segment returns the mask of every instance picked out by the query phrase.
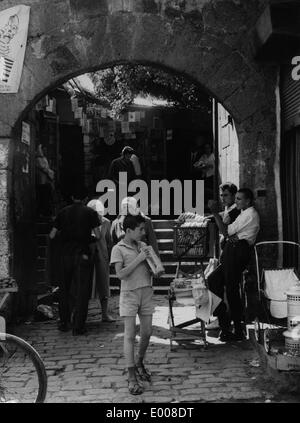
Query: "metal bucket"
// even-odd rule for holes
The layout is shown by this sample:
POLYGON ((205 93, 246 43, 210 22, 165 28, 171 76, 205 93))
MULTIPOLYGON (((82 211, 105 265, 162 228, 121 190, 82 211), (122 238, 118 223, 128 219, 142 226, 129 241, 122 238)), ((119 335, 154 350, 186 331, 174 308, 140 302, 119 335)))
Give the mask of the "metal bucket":
POLYGON ((286 294, 287 296, 287 310, 288 318, 287 316, 288 324, 288 329, 290 330, 299 325, 300 323, 300 285, 296 285, 288 290, 286 294))
POLYGON ((286 331, 282 334, 285 336, 285 346, 288 353, 289 354, 295 356, 300 357, 300 323, 299 325, 291 330, 286 331))

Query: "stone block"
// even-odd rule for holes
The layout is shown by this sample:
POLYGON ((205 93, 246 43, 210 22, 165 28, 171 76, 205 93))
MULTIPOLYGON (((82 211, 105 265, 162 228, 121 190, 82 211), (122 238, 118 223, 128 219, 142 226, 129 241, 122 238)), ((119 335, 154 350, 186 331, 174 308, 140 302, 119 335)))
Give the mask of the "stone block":
POLYGON ((7 169, 9 164, 9 143, 12 141, 9 139, 0 139, 0 169, 7 169))
POLYGON ((0 230, 0 256, 8 256, 10 251, 9 250, 10 245, 9 238, 9 232, 6 230, 0 230))
POLYGON ((0 199, 6 200, 8 198, 7 187, 7 182, 8 172, 4 170, 5 171, 0 171, 0 199))
POLYGON ((8 205, 7 200, 1 200, 0 198, 0 230, 3 229, 7 229, 8 225, 8 205))
POLYGON ((134 3, 139 3, 135 0, 111 0, 108 2, 109 6, 109 11, 110 13, 125 12, 133 12, 135 8, 136 4, 134 3))
POLYGON ((9 256, 7 255, 3 255, 5 256, 0 256, 0 282, 1 280, 1 279, 5 279, 9 278, 10 274, 9 269, 9 256))

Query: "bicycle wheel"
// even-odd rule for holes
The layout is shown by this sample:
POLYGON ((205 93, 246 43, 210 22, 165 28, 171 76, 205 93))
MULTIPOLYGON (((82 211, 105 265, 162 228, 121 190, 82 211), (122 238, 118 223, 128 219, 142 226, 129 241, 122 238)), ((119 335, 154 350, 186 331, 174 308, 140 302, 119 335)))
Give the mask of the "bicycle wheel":
POLYGON ((0 403, 14 402, 19 403, 41 403, 45 400, 47 388, 47 374, 43 363, 37 351, 29 344, 24 340, 16 336, 10 334, 0 333, 0 403))

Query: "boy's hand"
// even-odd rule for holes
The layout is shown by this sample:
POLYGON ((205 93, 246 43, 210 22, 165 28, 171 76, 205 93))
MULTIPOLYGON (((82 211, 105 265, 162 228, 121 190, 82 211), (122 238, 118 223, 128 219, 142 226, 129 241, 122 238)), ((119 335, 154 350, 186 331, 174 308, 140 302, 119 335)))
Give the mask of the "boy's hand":
POLYGON ((150 247, 146 246, 148 247, 142 247, 141 252, 140 252, 138 257, 139 257, 141 261, 146 260, 146 258, 150 257, 150 247))

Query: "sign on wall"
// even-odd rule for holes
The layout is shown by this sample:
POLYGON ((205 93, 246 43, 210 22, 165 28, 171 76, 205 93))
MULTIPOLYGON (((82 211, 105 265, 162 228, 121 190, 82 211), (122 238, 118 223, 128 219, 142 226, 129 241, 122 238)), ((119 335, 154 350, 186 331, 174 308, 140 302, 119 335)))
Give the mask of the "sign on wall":
POLYGON ((0 12, 0 93, 17 93, 19 88, 23 66, 26 47, 29 21, 30 6, 19 5, 0 12))
POLYGON ((30 124, 27 123, 23 121, 22 124, 22 130, 21 141, 25 144, 30 145, 30 124))

